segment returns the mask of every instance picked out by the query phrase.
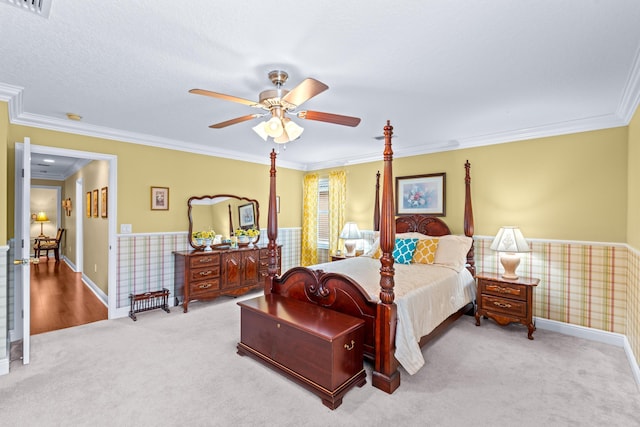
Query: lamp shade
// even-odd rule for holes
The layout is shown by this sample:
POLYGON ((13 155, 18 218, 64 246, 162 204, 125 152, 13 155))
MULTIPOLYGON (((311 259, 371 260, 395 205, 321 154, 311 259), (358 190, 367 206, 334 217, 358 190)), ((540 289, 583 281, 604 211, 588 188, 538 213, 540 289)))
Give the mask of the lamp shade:
POLYGON ((361 237, 361 233, 358 228, 357 224, 354 222, 347 222, 344 227, 339 237, 342 239, 348 240, 353 239, 360 239, 361 237))
POLYGON ((35 221, 40 222, 45 222, 49 221, 49 219, 47 215, 44 211, 41 211, 37 213, 35 221))
POLYGON ((530 252, 530 248, 519 228, 514 226, 503 226, 499 230, 490 247, 491 250, 502 252, 516 253, 525 252, 530 252))

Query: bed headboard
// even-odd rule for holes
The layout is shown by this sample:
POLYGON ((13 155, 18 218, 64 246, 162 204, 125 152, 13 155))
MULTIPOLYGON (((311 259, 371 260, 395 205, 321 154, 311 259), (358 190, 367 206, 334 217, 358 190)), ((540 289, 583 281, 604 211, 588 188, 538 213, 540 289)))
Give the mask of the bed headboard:
POLYGON ((441 236, 451 234, 449 227, 443 221, 436 217, 421 215, 412 215, 408 216, 396 217, 396 233, 413 232, 419 232, 419 233, 431 236, 441 236))

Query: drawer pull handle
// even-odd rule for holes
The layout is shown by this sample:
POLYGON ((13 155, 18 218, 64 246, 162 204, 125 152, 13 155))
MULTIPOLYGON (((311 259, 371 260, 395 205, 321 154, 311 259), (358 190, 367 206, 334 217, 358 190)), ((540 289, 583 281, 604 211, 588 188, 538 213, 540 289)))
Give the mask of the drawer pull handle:
POLYGON ((207 289, 211 287, 212 285, 209 283, 205 283, 207 284, 202 284, 198 287, 201 289, 207 289))
POLYGON ((351 340, 350 346, 349 344, 344 344, 344 348, 348 351, 352 350, 354 348, 355 342, 354 340, 351 340))
POLYGON ((498 301, 494 301, 493 304, 499 307, 504 308, 511 308, 512 306, 511 304, 499 302, 498 301))
POLYGON ((521 294, 519 290, 507 287, 503 287, 498 285, 489 285, 488 284, 487 289, 488 290, 505 294, 510 294, 517 295, 521 294))
POLYGON ((204 271, 199 273, 200 276, 207 276, 213 273, 212 272, 211 270, 207 270, 209 271, 204 271))
POLYGON ((208 257, 206 258, 202 258, 197 262, 202 263, 207 263, 212 261, 212 258, 208 257))

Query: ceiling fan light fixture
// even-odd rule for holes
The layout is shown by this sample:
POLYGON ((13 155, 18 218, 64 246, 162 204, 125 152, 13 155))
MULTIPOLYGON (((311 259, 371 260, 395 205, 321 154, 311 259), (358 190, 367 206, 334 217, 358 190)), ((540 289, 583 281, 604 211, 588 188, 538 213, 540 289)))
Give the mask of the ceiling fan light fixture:
POLYGON ((301 136, 305 129, 297 124, 297 123, 287 118, 283 120, 285 123, 284 128, 289 137, 289 141, 293 141, 297 139, 301 136))
POLYGON ((267 123, 266 121, 262 121, 257 125, 252 128, 264 141, 267 141, 268 137, 269 136, 265 130, 267 123))
POLYGON ((267 135, 276 138, 282 135, 284 128, 281 119, 278 117, 273 117, 266 122, 265 121, 264 130, 267 135))

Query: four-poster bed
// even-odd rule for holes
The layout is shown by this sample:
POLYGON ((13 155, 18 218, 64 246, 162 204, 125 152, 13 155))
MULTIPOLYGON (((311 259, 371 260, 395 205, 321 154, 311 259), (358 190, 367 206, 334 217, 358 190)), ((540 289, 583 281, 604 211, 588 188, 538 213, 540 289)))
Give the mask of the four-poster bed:
MULTIPOLYGON (((388 121, 384 128, 385 142, 383 155, 384 163, 380 217, 374 214, 374 228, 380 225, 379 247, 381 254, 379 261, 372 256, 353 258, 352 264, 361 263, 360 269, 368 270, 368 276, 373 271, 379 285, 379 295, 365 289, 366 284, 350 275, 325 270, 346 266, 350 260, 310 267, 295 267, 278 277, 277 270, 277 232, 275 151, 271 152, 270 188, 267 231, 269 256, 267 277, 265 281, 265 295, 275 295, 301 301, 346 314, 364 320, 364 356, 373 361, 372 384, 387 393, 392 393, 400 384, 399 362, 396 357, 396 337, 398 333, 398 306, 396 302, 396 291, 400 292, 398 302, 402 300, 404 293, 412 295, 423 291, 407 291, 395 289, 397 272, 402 276, 409 268, 404 265, 394 265, 393 253, 397 233, 414 233, 443 240, 467 239, 460 267, 452 274, 444 272, 452 266, 434 266, 443 275, 453 276, 453 281, 462 281, 456 277, 464 276, 466 291, 456 290, 457 296, 448 298, 456 300, 455 307, 437 320, 437 326, 429 328, 425 336, 418 335, 416 340, 422 346, 444 328, 473 307, 475 284, 471 285, 475 271, 473 256, 473 219, 471 206, 469 164, 465 163, 465 193, 464 236, 452 236, 449 227, 439 218, 419 215, 401 216, 395 220, 391 141, 393 128, 388 121)), ((400 320, 404 329, 410 321, 405 318, 405 311, 411 311, 411 303, 407 303, 410 309, 404 309, 404 302, 401 306, 400 320)), ((404 331, 399 331, 406 335, 404 341, 413 341, 404 331)), ((376 193, 376 208, 378 205, 378 197, 376 193)))

